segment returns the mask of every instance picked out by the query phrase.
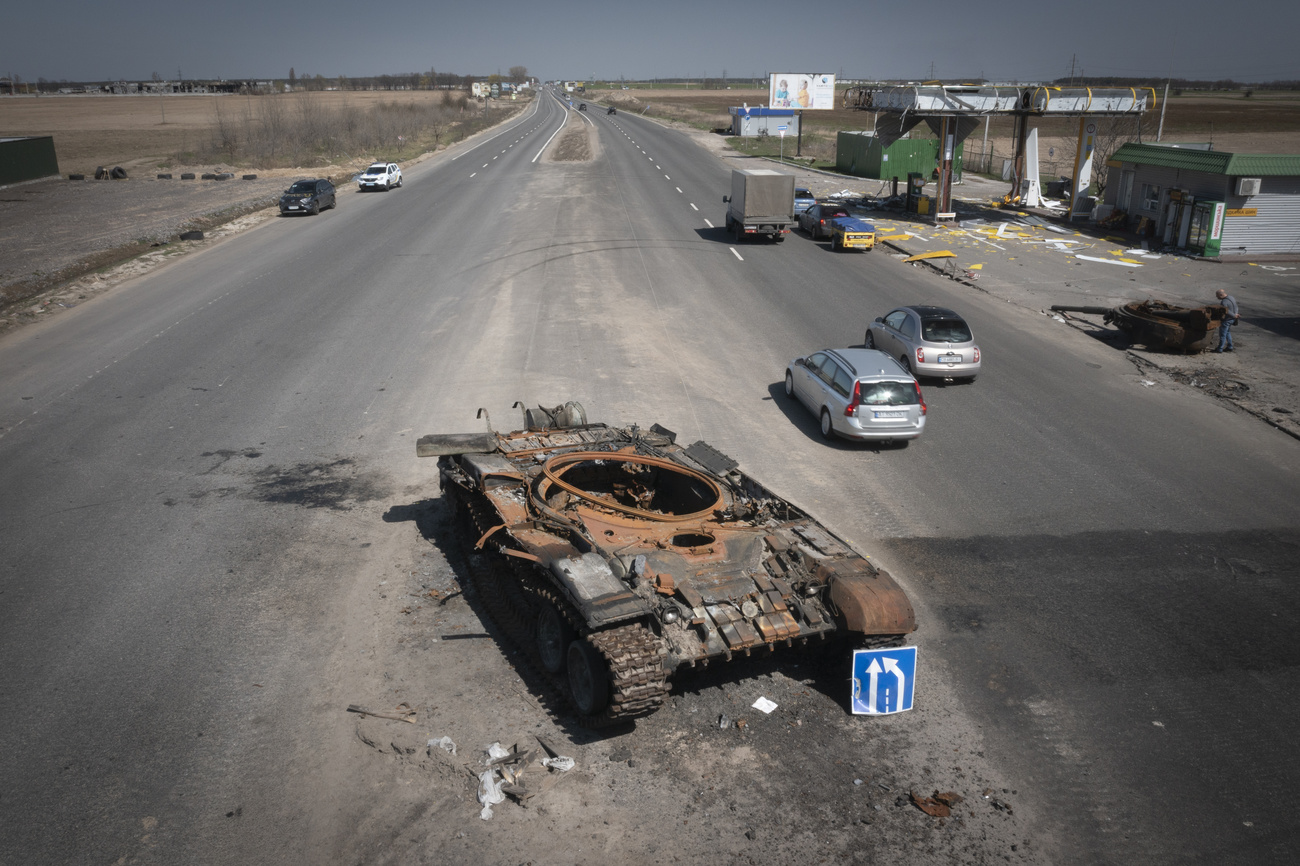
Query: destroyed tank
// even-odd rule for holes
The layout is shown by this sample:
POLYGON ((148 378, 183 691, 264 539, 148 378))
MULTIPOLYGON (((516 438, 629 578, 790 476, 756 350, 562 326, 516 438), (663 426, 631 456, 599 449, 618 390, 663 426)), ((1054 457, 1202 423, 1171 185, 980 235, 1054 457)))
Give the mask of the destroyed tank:
POLYGON ((783 648, 816 648, 831 638, 850 637, 861 647, 898 646, 915 627, 912 605, 895 581, 820 523, 737 468, 738 463, 701 441, 683 449, 669 429, 588 423, 582 406, 571 402, 553 409, 526 410, 524 430, 509 433, 487 432, 424 436, 417 442, 417 456, 439 458, 440 487, 472 550, 471 580, 479 599, 502 632, 529 656, 557 694, 572 705, 584 727, 601 727, 648 715, 662 705, 676 670, 783 648))

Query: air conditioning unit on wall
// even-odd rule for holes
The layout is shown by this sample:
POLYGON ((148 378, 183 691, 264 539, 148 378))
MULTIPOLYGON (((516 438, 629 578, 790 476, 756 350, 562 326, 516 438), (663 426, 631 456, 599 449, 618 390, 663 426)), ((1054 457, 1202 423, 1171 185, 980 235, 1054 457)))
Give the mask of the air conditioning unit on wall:
POLYGON ((1239 178, 1237 188, 1236 194, 1240 196, 1254 196, 1260 194, 1261 178, 1239 178))

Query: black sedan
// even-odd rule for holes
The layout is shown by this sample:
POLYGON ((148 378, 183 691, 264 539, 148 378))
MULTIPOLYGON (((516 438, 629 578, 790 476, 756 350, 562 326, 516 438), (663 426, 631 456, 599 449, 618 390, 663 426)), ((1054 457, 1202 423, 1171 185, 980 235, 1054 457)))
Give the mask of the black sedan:
POLYGON ((336 206, 336 193, 333 185, 328 179, 297 180, 282 196, 279 205, 281 215, 309 213, 317 214, 322 210, 336 206))
POLYGON ((805 231, 814 239, 830 237, 833 231, 832 221, 837 217, 846 217, 850 215, 843 205, 819 203, 813 205, 797 215, 799 227, 805 231))

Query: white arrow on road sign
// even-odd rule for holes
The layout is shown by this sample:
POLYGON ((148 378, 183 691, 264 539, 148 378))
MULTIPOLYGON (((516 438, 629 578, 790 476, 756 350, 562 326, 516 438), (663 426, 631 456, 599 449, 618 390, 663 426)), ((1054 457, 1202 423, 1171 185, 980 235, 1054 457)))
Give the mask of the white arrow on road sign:
POLYGON ((878 676, 882 669, 877 659, 873 658, 870 665, 867 670, 869 674, 869 692, 867 704, 867 713, 877 713, 878 685, 878 676))

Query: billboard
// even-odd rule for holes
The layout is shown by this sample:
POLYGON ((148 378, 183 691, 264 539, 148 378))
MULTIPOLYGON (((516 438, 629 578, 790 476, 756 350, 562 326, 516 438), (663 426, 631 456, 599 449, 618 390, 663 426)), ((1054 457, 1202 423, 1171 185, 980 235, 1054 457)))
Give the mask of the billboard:
POLYGON ((835 76, 831 74, 789 73, 770 74, 769 91, 769 108, 816 109, 835 109, 835 76))

